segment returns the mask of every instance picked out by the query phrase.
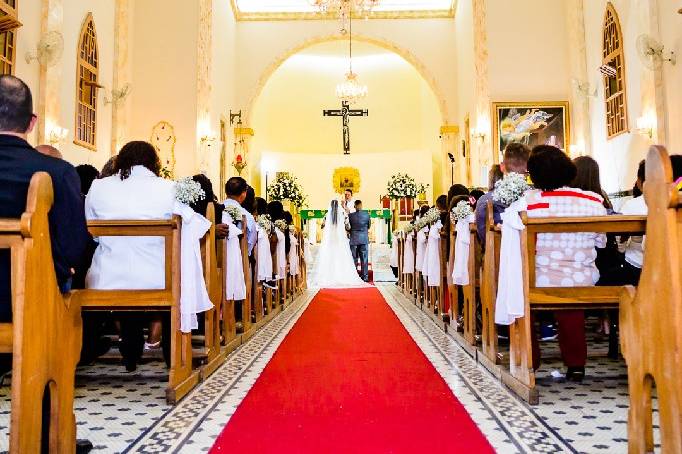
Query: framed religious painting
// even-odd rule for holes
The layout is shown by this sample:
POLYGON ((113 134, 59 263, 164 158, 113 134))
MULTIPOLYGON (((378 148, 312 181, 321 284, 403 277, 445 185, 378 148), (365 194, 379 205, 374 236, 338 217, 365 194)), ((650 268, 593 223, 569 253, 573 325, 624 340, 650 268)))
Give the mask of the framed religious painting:
POLYGON ((570 119, 569 104, 566 100, 556 102, 495 102, 492 106, 493 130, 493 140, 495 163, 499 163, 506 145, 513 142, 520 142, 532 148, 537 145, 546 144, 555 146, 566 151, 570 145, 570 119))
POLYGON ((345 190, 349 189, 355 193, 360 192, 360 183, 361 185, 360 173, 358 169, 351 167, 342 167, 334 170, 334 173, 332 177, 332 184, 333 188, 336 193, 343 194, 345 190))

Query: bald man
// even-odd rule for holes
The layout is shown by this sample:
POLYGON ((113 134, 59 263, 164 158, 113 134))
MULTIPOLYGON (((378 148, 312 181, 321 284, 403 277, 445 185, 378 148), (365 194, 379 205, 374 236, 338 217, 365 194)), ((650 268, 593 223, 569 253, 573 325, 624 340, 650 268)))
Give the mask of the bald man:
POLYGON ((51 145, 44 144, 42 145, 38 145, 38 146, 34 148, 39 152, 47 156, 48 156, 59 159, 63 159, 63 157, 60 151, 51 145))

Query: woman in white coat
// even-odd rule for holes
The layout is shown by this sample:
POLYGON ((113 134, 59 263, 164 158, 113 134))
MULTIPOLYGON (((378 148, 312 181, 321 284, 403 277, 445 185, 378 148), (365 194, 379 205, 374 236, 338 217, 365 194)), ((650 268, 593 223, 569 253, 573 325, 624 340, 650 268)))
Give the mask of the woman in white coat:
MULTIPOLYGON (((168 219, 172 217, 176 199, 174 182, 159 177, 161 166, 158 156, 152 145, 145 142, 131 142, 123 147, 116 159, 114 175, 94 181, 85 201, 85 211, 87 220, 156 219, 168 219)), ((165 281, 164 256, 164 239, 159 237, 101 237, 86 277, 86 287, 97 289, 163 289, 165 281)), ((133 371, 142 354, 144 342, 143 328, 150 319, 141 313, 132 313, 121 319, 121 343, 120 348, 124 364, 129 371, 133 371)), ((164 320, 163 346, 165 357, 169 358, 170 325, 169 320, 164 320)))

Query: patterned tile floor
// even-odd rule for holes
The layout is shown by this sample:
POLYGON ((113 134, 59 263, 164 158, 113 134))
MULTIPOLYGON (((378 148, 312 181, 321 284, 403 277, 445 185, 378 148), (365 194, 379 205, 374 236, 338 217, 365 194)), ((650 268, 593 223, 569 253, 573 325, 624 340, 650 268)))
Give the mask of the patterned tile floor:
MULTIPOLYGON (((541 370, 539 380, 541 404, 531 407, 519 400, 467 354, 450 335, 446 334, 424 313, 402 295, 393 283, 383 283, 378 286, 393 311, 499 453, 528 452, 627 452, 626 429, 628 397, 624 362, 605 359, 603 342, 592 343, 586 380, 581 384, 559 383, 550 378, 550 372, 561 367, 556 360, 549 360, 541 370)), ((163 452, 194 453, 207 452, 282 341, 314 296, 315 291, 308 291, 228 357, 228 362, 175 407, 165 405, 164 392, 167 373, 162 363, 154 360, 142 366, 136 373, 128 374, 117 364, 101 363, 77 371, 76 414, 79 438, 88 438, 95 444, 97 453, 154 453, 163 452)), ((0 451, 7 450, 9 415, 9 386, 0 387, 0 451)), ((386 250, 375 248, 375 271, 389 273, 386 250)), ((547 357, 556 356, 556 343, 542 344, 547 357)))

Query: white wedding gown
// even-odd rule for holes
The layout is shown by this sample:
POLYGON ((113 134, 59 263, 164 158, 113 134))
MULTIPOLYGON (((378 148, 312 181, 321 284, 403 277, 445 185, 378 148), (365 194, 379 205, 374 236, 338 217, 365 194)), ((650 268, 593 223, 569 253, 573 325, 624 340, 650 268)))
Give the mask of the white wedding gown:
POLYGON ((345 227, 343 210, 339 207, 337 211, 337 224, 332 223, 331 209, 327 214, 323 235, 312 277, 312 286, 322 288, 351 288, 369 286, 359 276, 354 264, 345 227))

